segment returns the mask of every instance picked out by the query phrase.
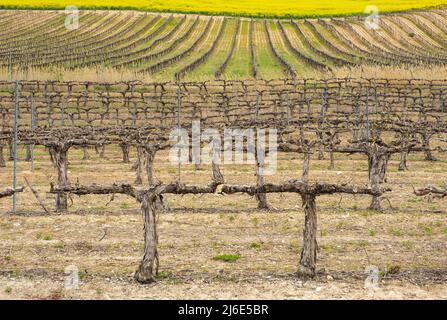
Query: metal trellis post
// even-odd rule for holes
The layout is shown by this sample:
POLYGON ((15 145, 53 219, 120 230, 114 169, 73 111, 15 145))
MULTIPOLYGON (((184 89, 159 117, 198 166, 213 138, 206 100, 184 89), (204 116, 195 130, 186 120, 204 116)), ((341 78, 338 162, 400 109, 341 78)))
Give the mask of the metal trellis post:
MULTIPOLYGON (((15 98, 15 110, 14 131, 13 153, 14 154, 13 167, 13 190, 15 191, 17 187, 17 173, 18 143, 18 124, 19 102, 19 82, 17 79, 16 83, 15 98)), ((13 198, 13 213, 16 213, 16 207, 17 203, 16 194, 14 191, 13 198)))

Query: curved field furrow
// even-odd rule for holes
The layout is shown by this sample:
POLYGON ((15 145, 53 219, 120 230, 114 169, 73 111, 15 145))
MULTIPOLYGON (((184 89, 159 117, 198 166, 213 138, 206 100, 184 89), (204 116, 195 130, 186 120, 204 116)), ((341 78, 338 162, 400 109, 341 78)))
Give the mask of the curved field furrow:
MULTIPOLYGON (((95 34, 107 26, 106 22, 117 15, 95 15, 96 17, 88 25, 76 30, 66 30, 62 34, 50 35, 46 35, 45 41, 39 41, 39 39, 34 39, 31 44, 27 44, 27 49, 32 52, 27 52, 28 58, 41 58, 43 54, 47 54, 49 52, 58 52, 62 48, 73 48, 77 45, 81 44, 91 38, 93 33, 95 34)), ((24 50, 20 46, 17 50, 24 50)))
POLYGON ((214 39, 210 48, 202 55, 191 63, 182 68, 182 69, 174 74, 174 78, 178 80, 185 76, 187 72, 188 73, 192 71, 197 68, 200 64, 202 64, 206 61, 216 48, 217 45, 221 39, 223 34, 223 32, 227 24, 227 19, 225 18, 224 17, 220 27, 217 35, 214 39))
POLYGON ((27 54, 33 50, 32 46, 29 46, 30 42, 39 41, 45 41, 45 35, 51 34, 51 32, 59 26, 63 25, 63 21, 61 17, 55 16, 52 20, 33 25, 32 29, 27 30, 25 34, 19 32, 14 36, 8 40, 4 41, 0 40, 2 44, 0 51, 5 52, 19 58, 24 55, 27 54))
MULTIPOLYGON (((176 63, 172 64, 156 73, 153 75, 155 79, 162 79, 169 76, 170 78, 176 80, 175 75, 183 69, 197 61, 202 56, 210 49, 218 36, 222 26, 223 21, 223 17, 215 17, 214 21, 212 22, 206 35, 199 43, 195 49, 189 54, 185 56, 176 63)), ((199 79, 206 79, 213 78, 213 74, 216 69, 215 61, 214 61, 217 48, 222 46, 222 41, 219 41, 219 43, 210 55, 206 59, 203 63, 199 63, 191 72, 187 72, 182 79, 187 82, 191 81, 193 82, 199 79)), ((223 30, 227 29, 226 25, 223 30)), ((191 45, 190 41, 188 45, 191 45)))
POLYGON ((391 65, 399 65, 406 62, 410 61, 404 57, 387 50, 375 44, 376 42, 371 39, 367 39, 367 34, 363 32, 358 32, 358 30, 354 29, 352 25, 343 20, 332 19, 332 22, 347 34, 351 38, 353 43, 358 46, 362 46, 362 48, 365 48, 367 52, 374 55, 380 59, 384 64, 391 65))
POLYGON ((317 41, 316 46, 321 46, 321 50, 333 56, 336 56, 345 60, 349 61, 353 63, 359 63, 362 56, 353 54, 352 49, 346 46, 337 38, 331 38, 330 32, 324 28, 321 24, 317 23, 315 24, 309 20, 305 20, 302 25, 304 30, 306 27, 316 40, 317 41))
POLYGON ((411 16, 411 20, 416 27, 417 27, 421 30, 429 37, 441 47, 443 48, 447 48, 447 43, 446 34, 434 24, 430 21, 426 21, 424 17, 416 14, 411 15, 411 16))
POLYGON ((126 17, 119 17, 119 15, 117 20, 110 24, 105 24, 103 29, 97 33, 92 37, 87 37, 87 41, 79 40, 77 43, 67 47, 63 46, 64 49, 46 55, 44 61, 33 65, 36 67, 45 67, 50 65, 72 61, 72 59, 75 64, 77 60, 90 51, 105 44, 115 41, 123 32, 127 32, 129 26, 134 22, 130 19, 126 19, 126 17), (75 45, 79 45, 79 47, 72 47, 75 45))
MULTIPOLYGON (((224 29, 220 39, 213 51, 205 61, 199 65, 191 72, 186 74, 184 78, 185 81, 192 81, 214 79, 216 78, 215 75, 216 72, 225 60, 231 48, 232 41, 233 41, 235 32, 237 32, 236 28, 238 23, 239 19, 230 18, 226 18, 226 25, 224 29)), ((194 58, 195 57, 191 56, 182 63, 182 66, 186 66, 188 63, 192 63, 194 58)), ((209 42, 208 40, 207 48, 209 48, 209 42)), ((211 39, 211 35, 207 37, 211 39)), ((201 52, 196 55, 202 54, 201 52)))
POLYGON ((354 31, 349 28, 345 29, 342 22, 336 19, 331 19, 331 23, 325 23, 329 28, 334 31, 334 34, 347 43, 353 49, 357 49, 361 53, 366 56, 368 60, 380 65, 394 65, 398 64, 396 61, 382 52, 378 48, 364 40, 363 38, 354 31))
POLYGON ((298 37, 301 42, 304 46, 314 57, 318 57, 327 63, 337 66, 354 65, 354 64, 350 62, 330 55, 314 46, 313 42, 311 42, 295 21, 292 20, 291 23, 294 29, 295 33, 298 37))
POLYGON ((405 48, 410 52, 416 53, 421 56, 424 56, 431 60, 437 61, 438 63, 445 61, 445 58, 435 53, 425 46, 421 45, 421 43, 416 40, 414 34, 408 33, 408 29, 406 30, 398 23, 390 17, 388 17, 381 20, 381 25, 384 30, 401 44, 401 46, 405 48))
POLYGON ((96 55, 101 55, 108 48, 118 42, 122 39, 127 39, 133 37, 133 29, 144 20, 144 16, 133 20, 130 20, 126 23, 114 33, 112 33, 108 36, 102 39, 93 45, 87 48, 83 48, 82 52, 78 53, 70 54, 65 54, 63 59, 57 62, 69 62, 76 59, 74 66, 81 63, 89 57, 96 55))
MULTIPOLYGON (((61 48, 65 48, 67 46, 71 46, 74 44, 69 41, 75 37, 73 36, 79 36, 80 33, 91 29, 91 25, 96 23, 99 21, 107 22, 106 20, 93 18, 92 22, 88 17, 88 14, 81 14, 79 24, 84 23, 83 27, 75 30, 67 30, 65 26, 65 19, 61 19, 57 22, 60 32, 53 33, 49 27, 49 26, 36 37, 29 40, 31 41, 16 45, 18 50, 22 50, 25 48, 29 50, 28 55, 33 56, 39 56, 43 54, 47 54, 49 52, 59 51, 61 48)), ((88 38, 76 38, 80 43, 85 41, 88 38)), ((103 15, 93 15, 101 18, 103 15)), ((107 23, 103 23, 103 27, 105 27, 107 23)))
POLYGON ((104 63, 112 59, 121 57, 123 52, 129 51, 136 47, 151 41, 163 31, 169 23, 170 24, 174 19, 172 16, 166 19, 161 19, 159 26, 152 20, 145 24, 141 29, 136 32, 131 33, 130 37, 121 39, 113 43, 107 45, 101 48, 97 49, 97 51, 103 51, 107 53, 101 55, 96 52, 89 53, 82 58, 87 59, 90 57, 101 57, 76 65, 72 66, 72 68, 79 66, 83 67, 88 66, 93 64, 104 63), (145 34, 149 29, 149 33, 143 37, 140 37, 145 34), (151 31, 154 26, 155 30, 151 31))
POLYGON ((399 46, 398 40, 394 45, 392 40, 394 40, 393 36, 389 35, 384 35, 379 31, 383 31, 384 25, 382 22, 382 27, 380 30, 376 30, 368 28, 362 23, 358 22, 352 24, 352 27, 360 31, 369 35, 371 39, 385 48, 390 52, 394 53, 398 55, 404 59, 407 63, 411 64, 426 63, 430 63, 437 64, 439 60, 435 60, 429 57, 417 54, 413 51, 409 51, 404 47, 399 46))
POLYGON ((425 18, 426 20, 431 22, 443 32, 443 34, 447 34, 447 19, 440 15, 435 11, 431 12, 424 12, 416 13, 419 15, 425 18))
POLYGON ((145 50, 150 51, 157 47, 159 44, 169 40, 174 36, 179 29, 183 26, 187 19, 187 17, 185 14, 179 22, 175 24, 173 28, 167 33, 160 37, 159 37, 148 46, 145 50))
POLYGON ((57 26, 65 27, 63 22, 65 19, 59 15, 51 15, 44 19, 39 19, 28 24, 26 28, 21 28, 15 32, 14 28, 7 27, 10 31, 4 36, 0 38, 1 47, 19 46, 29 41, 35 41, 36 37, 41 35, 42 33, 50 31, 57 26))
POLYGON ((126 61, 118 63, 113 65, 114 68, 121 67, 136 66, 155 59, 168 55, 176 49, 186 40, 190 37, 196 29, 200 21, 200 17, 196 17, 196 18, 193 22, 183 34, 175 39, 169 46, 156 52, 152 53, 145 54, 140 56, 139 54, 148 50, 143 49, 136 53, 136 57, 129 59, 130 56, 135 56, 135 53, 129 53, 126 57, 125 55, 126 61))
MULTIPOLYGON (((277 21, 277 27, 279 39, 281 41, 281 45, 275 42, 275 46, 279 48, 284 48, 283 53, 286 58, 289 54, 291 56, 288 60, 294 67, 298 74, 319 73, 327 71, 330 72, 331 68, 327 65, 317 60, 311 55, 306 55, 293 44, 291 39, 293 38, 286 30, 285 25, 281 21, 277 21)), ((290 28, 294 28, 294 27, 293 24, 290 24, 290 28)), ((294 29, 290 31, 296 34, 294 29)))
POLYGON ((395 23, 408 37, 412 38, 415 43, 420 47, 425 49, 430 55, 434 57, 443 59, 447 57, 445 54, 445 50, 437 45, 434 47, 434 41, 429 41, 431 40, 425 38, 424 32, 419 29, 408 21, 401 18, 395 17, 390 16, 389 19, 395 23))
POLYGON ((227 19, 221 24, 221 18, 200 16, 169 14, 152 14, 140 12, 79 11, 79 28, 72 30, 65 28, 66 14, 58 11, 16 11, 6 12, 0 10, 0 68, 7 71, 9 80, 14 74, 43 73, 64 74, 65 70, 73 74, 79 70, 102 70, 123 75, 132 74, 141 78, 204 80, 212 78, 233 79, 243 79, 249 77, 270 79, 285 77, 319 77, 330 70, 335 75, 357 72, 357 66, 371 68, 385 65, 388 69, 409 68, 424 68, 447 65, 447 10, 436 10, 386 15, 381 16, 378 29, 367 28, 364 17, 293 20, 278 21, 240 18, 227 19))
POLYGON ((398 50, 396 51, 391 45, 386 42, 382 43, 377 35, 377 34, 371 32, 363 25, 357 25, 354 23, 350 23, 342 22, 342 26, 346 28, 352 34, 356 34, 356 39, 366 45, 369 51, 381 56, 385 59, 389 59, 394 61, 397 65, 405 63, 410 64, 417 62, 411 57, 410 57, 404 53, 402 53, 398 50))
MULTIPOLYGON (((8 51, 14 58, 15 63, 19 64, 25 62, 30 65, 32 64, 34 59, 43 59, 42 51, 37 49, 44 47, 48 44, 47 39, 51 38, 55 35, 57 36, 66 30, 64 25, 64 21, 60 17, 56 17, 54 21, 50 24, 45 25, 45 24, 35 28, 37 34, 33 36, 32 34, 30 39, 26 37, 24 42, 14 41, 16 42, 8 44, 8 46, 12 46, 8 51), (53 32, 53 28, 57 29, 61 32, 53 32), (61 30, 61 26, 63 26, 61 30)), ((80 21, 85 18, 88 22, 94 16, 90 15, 85 15, 80 17, 80 21)))
POLYGON ((162 52, 168 53, 176 48, 176 47, 184 38, 188 31, 192 31, 192 27, 198 18, 194 20, 186 19, 179 23, 168 33, 166 39, 163 35, 161 38, 156 39, 151 43, 142 44, 130 52, 123 53, 118 57, 110 61, 111 65, 116 68, 120 68, 128 66, 133 66, 142 63, 146 60, 156 59, 157 55, 162 52), (156 48, 160 49, 154 53, 153 49, 156 48), (164 39, 164 41, 159 41, 160 39, 164 39))
POLYGON ((403 30, 407 32, 412 35, 415 39, 417 41, 422 45, 424 45, 434 51, 438 51, 444 49, 443 46, 438 43, 434 38, 433 40, 430 30, 425 30, 424 27, 419 25, 416 19, 412 17, 410 18, 406 15, 402 15, 398 17, 394 17, 403 30))
POLYGON ((36 15, 35 18, 32 14, 31 16, 22 15, 18 22, 15 18, 12 22, 12 26, 10 23, 8 26, 8 32, 1 33, 0 40, 2 42, 7 42, 21 37, 22 36, 26 36, 31 33, 37 28, 41 27, 45 27, 48 22, 56 19, 60 19, 60 15, 55 13, 51 13, 47 15, 36 15))
POLYGON ((179 54, 169 58, 163 60, 146 68, 138 71, 142 72, 155 73, 164 68, 176 62, 177 62, 195 50, 196 48, 205 37, 209 31, 211 24, 214 20, 213 16, 209 18, 207 23, 205 27, 199 36, 194 42, 191 46, 184 50, 179 54))

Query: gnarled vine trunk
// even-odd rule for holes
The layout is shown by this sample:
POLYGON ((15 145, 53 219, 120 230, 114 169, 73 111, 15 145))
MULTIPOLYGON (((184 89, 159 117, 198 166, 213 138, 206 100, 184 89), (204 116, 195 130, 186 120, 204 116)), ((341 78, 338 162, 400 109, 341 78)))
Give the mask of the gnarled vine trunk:
MULTIPOLYGON (((369 181, 371 188, 375 191, 380 190, 381 173, 383 160, 381 160, 381 156, 377 151, 368 152, 368 161, 369 181)), ((370 209, 380 211, 381 209, 380 200, 380 196, 373 195, 372 200, 370 205, 370 209)))
MULTIPOLYGON (((145 148, 146 162, 146 172, 148 180, 148 185, 150 186, 154 186, 158 184, 159 184, 159 182, 154 173, 153 163, 155 159, 156 153, 157 150, 149 147, 145 148)), ((157 195, 155 201, 156 209, 160 210, 164 210, 165 206, 163 200, 163 195, 157 195)))
POLYGON ((128 144, 124 143, 121 143, 120 145, 121 151, 122 149, 123 161, 124 163, 128 163, 130 162, 129 155, 129 148, 128 144))
MULTIPOLYGON (((264 179, 264 169, 265 164, 264 163, 265 161, 263 155, 261 156, 258 154, 259 150, 256 150, 256 158, 255 156, 256 162, 256 177, 257 181, 256 182, 257 186, 263 186, 265 182, 264 179)), ((267 197, 265 193, 255 193, 255 198, 258 204, 258 209, 262 209, 265 210, 270 208, 268 203, 267 201, 267 197)))
POLYGON ((425 155, 425 160, 430 161, 435 161, 437 160, 433 155, 431 150, 430 143, 431 134, 427 133, 423 133, 425 134, 422 134, 422 144, 424 149, 425 155))
POLYGON ((4 146, 3 144, 0 144, 0 167, 6 167, 6 163, 5 161, 3 152, 4 146))
MULTIPOLYGON (((57 146, 50 146, 49 149, 50 156, 53 164, 57 172, 58 178, 58 187, 64 187, 69 185, 68 176, 68 158, 67 156, 68 148, 64 147, 57 146)), ((56 210, 59 212, 68 210, 68 205, 67 196, 65 193, 58 193, 56 196, 56 210)))
POLYGON ((158 267, 159 263, 157 247, 158 243, 157 224, 156 201, 157 196, 152 193, 147 193, 140 196, 141 207, 144 219, 144 255, 139 267, 134 276, 135 280, 141 283, 149 283, 155 281, 155 277, 158 272, 158 267))
POLYGON ((83 152, 83 156, 82 160, 89 160, 90 158, 90 156, 88 152, 88 148, 86 147, 82 147, 83 152))
POLYGON ((26 152, 25 161, 27 162, 31 162, 32 160, 32 151, 33 153, 32 146, 30 145, 26 145, 26 152))
POLYGON ((317 226, 316 203, 316 196, 313 194, 303 194, 301 195, 305 218, 305 222, 303 236, 303 248, 302 248, 298 272, 300 276, 307 277, 315 277, 316 266, 317 252, 318 247, 316 238, 317 234, 317 226))
POLYGON ((144 147, 138 146, 137 149, 137 158, 135 167, 136 171, 136 177, 135 184, 137 184, 139 185, 143 183, 144 167, 145 159, 146 156, 145 155, 146 151, 145 151, 144 147))

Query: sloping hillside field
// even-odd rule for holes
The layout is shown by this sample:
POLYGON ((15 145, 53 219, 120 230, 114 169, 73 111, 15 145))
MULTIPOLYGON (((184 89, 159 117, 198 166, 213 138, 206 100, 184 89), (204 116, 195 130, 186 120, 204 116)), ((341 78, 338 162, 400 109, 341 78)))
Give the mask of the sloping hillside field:
POLYGON ((437 68, 436 74, 440 75, 447 61, 447 11, 443 9, 389 15, 380 17, 378 28, 370 28, 363 17, 292 20, 272 20, 190 15, 108 11, 104 12, 80 11, 78 29, 68 30, 65 26, 66 14, 59 11, 1 11, 0 16, 3 27, 0 31, 0 65, 4 77, 16 73, 19 78, 40 78, 43 73, 49 73, 53 78, 71 71, 86 69, 77 80, 85 80, 89 71, 97 74, 113 72, 116 80, 122 79, 121 74, 129 73, 134 77, 156 80, 202 80, 218 78, 231 79, 262 78, 319 78, 339 75, 340 71, 360 67, 378 70, 382 78, 387 67, 396 69, 437 68))

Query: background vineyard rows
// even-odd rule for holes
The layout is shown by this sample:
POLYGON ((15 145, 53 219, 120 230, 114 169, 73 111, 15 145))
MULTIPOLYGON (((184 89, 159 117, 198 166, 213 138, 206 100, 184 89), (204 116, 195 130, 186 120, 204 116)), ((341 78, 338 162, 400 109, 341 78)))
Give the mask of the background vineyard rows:
POLYGON ((204 80, 217 78, 230 79, 245 79, 251 77, 266 79, 289 77, 304 78, 314 77, 319 78, 333 74, 337 69, 358 66, 395 66, 406 68, 417 66, 444 66, 447 62, 447 9, 433 10, 381 16, 378 30, 368 29, 362 17, 292 20, 268 20, 258 19, 132 12, 81 11, 80 16, 80 27, 76 30, 67 30, 64 23, 67 16, 61 11, 0 11, 0 66, 11 79, 16 71, 24 73, 41 70, 62 74, 68 70, 103 70, 107 69, 146 75, 154 80, 204 80))

